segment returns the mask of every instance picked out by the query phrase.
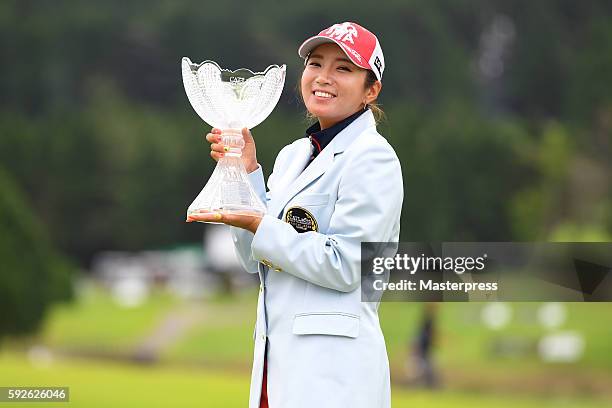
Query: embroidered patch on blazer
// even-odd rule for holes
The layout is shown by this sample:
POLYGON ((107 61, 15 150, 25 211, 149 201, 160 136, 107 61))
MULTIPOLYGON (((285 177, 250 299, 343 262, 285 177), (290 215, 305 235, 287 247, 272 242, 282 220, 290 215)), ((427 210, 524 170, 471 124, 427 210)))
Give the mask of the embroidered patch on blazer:
POLYGON ((285 217, 285 222, 291 224, 298 233, 313 231, 317 232, 319 227, 315 218, 310 212, 305 209, 301 207, 292 207, 287 210, 285 217))

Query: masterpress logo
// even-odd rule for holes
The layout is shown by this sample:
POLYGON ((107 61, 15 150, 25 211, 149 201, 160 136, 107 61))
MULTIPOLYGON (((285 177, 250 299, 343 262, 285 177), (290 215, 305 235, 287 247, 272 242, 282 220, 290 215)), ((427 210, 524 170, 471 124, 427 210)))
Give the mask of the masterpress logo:
POLYGON ((421 254, 415 257, 405 253, 398 253, 392 257, 373 257, 372 262, 372 273, 379 278, 371 280, 372 288, 376 291, 402 291, 435 293, 454 292, 462 292, 468 294, 472 292, 483 292, 487 298, 491 298, 491 293, 498 290, 498 282, 481 282, 465 281, 457 282, 447 279, 440 281, 434 272, 449 272, 459 275, 472 272, 481 272, 485 270, 485 262, 487 258, 487 254, 478 257, 468 256, 448 257, 436 256, 428 256, 421 254), (385 275, 387 273, 406 273, 412 276, 420 272, 423 277, 416 280, 403 279, 388 281, 385 275))

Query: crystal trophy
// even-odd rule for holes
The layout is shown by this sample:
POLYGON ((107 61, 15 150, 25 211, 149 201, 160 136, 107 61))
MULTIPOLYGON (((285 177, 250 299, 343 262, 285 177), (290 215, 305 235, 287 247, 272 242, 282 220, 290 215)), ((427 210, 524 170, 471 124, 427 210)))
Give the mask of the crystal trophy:
POLYGON ((182 60, 182 74, 184 87, 189 100, 196 113, 207 123, 213 127, 221 129, 222 142, 229 150, 219 159, 212 175, 202 190, 187 210, 187 216, 211 212, 261 216, 266 213, 266 207, 255 192, 248 179, 246 170, 241 158, 243 148, 245 144, 240 130, 245 127, 251 129, 265 120, 275 107, 280 97, 285 80, 286 66, 271 65, 263 72, 254 72, 244 68, 233 71, 221 68, 217 63, 208 60, 196 65, 185 56, 182 60))

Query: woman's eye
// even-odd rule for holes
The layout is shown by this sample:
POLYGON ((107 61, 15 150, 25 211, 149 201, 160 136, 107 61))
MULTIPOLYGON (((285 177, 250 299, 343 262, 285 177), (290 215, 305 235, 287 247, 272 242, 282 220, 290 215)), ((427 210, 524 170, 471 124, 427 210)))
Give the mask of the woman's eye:
POLYGON ((343 66, 338 67, 339 70, 343 70, 348 72, 352 71, 347 67, 343 66))
POLYGON ((311 62, 307 65, 312 66, 320 66, 320 64, 316 62, 311 62))

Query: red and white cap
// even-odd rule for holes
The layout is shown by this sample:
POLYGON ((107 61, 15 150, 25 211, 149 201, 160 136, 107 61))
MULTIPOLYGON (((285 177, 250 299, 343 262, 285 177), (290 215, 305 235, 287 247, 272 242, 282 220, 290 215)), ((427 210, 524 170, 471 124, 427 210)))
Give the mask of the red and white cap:
POLYGON ((376 36, 371 32, 358 24, 351 22, 344 22, 332 26, 320 32, 319 34, 309 38, 299 47, 298 54, 303 58, 307 58, 310 52, 315 48, 321 44, 331 42, 336 43, 345 53, 350 60, 356 65, 362 68, 372 70, 376 76, 378 80, 382 80, 382 75, 385 68, 384 56, 379 42, 376 36))

